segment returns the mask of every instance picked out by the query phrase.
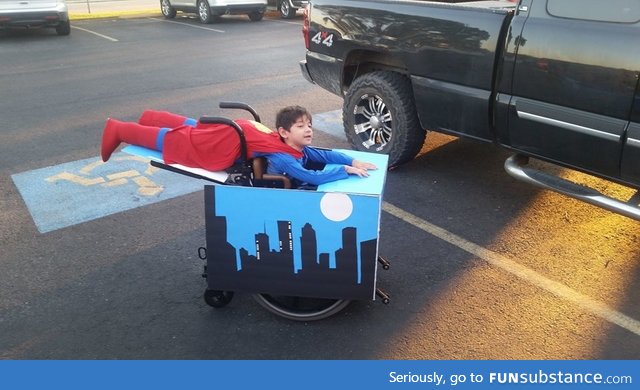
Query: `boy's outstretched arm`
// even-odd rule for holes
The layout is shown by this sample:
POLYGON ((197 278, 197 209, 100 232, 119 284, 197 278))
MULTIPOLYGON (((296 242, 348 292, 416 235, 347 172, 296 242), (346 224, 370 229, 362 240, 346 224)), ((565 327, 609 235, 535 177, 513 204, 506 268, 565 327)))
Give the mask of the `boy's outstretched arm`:
POLYGON ((378 168, 373 163, 357 160, 343 153, 332 150, 317 149, 309 146, 306 150, 307 155, 310 160, 322 163, 342 164, 363 170, 373 170, 378 168))
POLYGON ((369 162, 357 160, 354 159, 351 165, 352 167, 364 170, 376 170, 377 166, 374 164, 369 162))

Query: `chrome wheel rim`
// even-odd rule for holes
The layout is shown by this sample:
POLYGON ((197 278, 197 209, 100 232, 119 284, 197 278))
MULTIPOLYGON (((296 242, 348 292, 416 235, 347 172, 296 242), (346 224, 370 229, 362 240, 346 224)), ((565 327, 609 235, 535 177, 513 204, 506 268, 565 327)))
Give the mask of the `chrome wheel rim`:
POLYGON ((208 5, 206 1, 201 1, 199 4, 198 8, 200 20, 204 21, 208 19, 209 15, 208 5))
POLYGON ((170 5, 168 0, 162 0, 161 4, 161 8, 163 15, 168 15, 170 11, 170 5))
POLYGON ((367 149, 371 149, 377 152, 382 151, 390 141, 392 137, 392 115, 382 98, 376 95, 364 94, 354 108, 353 112, 354 116, 354 132, 359 138, 363 146, 367 149))
POLYGON ((289 13, 289 7, 288 0, 283 0, 281 4, 281 13, 284 15, 288 15, 289 13))

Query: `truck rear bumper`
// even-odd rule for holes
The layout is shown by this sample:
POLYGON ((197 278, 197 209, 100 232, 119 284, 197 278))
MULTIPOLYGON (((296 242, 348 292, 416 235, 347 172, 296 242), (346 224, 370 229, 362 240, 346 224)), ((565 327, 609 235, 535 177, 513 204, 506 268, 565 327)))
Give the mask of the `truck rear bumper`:
POLYGON ((342 96, 342 79, 343 61, 341 60, 324 54, 308 51, 306 56, 306 60, 301 61, 301 69, 304 77, 311 82, 339 96, 342 96))
POLYGON ((307 61, 305 60, 301 60, 299 63, 301 70, 301 72, 303 76, 308 82, 313 83, 314 83, 313 79, 312 79, 308 69, 307 66, 307 61))

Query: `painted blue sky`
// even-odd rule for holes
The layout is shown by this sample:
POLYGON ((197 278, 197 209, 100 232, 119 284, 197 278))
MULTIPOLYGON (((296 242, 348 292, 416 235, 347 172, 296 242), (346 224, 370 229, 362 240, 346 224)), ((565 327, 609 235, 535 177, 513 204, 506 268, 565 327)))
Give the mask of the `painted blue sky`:
POLYGON ((298 266, 300 261, 300 241, 301 230, 305 223, 310 223, 316 232, 319 253, 330 253, 331 264, 334 264, 334 252, 342 246, 342 229, 346 227, 357 227, 357 242, 373 239, 378 237, 379 197, 375 196, 348 194, 354 206, 351 216, 343 221, 335 222, 328 219, 321 213, 320 202, 325 193, 310 191, 285 190, 224 186, 216 186, 216 215, 227 217, 228 235, 227 239, 236 249, 245 248, 250 254, 255 255, 255 234, 266 230, 270 238, 270 247, 275 250, 279 249, 277 227, 277 220, 291 221, 294 246, 294 258, 298 266))

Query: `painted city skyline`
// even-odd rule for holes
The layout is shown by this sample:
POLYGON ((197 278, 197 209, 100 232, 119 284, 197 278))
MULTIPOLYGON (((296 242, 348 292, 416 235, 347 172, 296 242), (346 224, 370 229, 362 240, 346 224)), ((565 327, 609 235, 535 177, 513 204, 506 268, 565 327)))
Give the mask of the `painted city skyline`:
POLYGON ((379 204, 379 197, 364 195, 330 195, 308 191, 261 189, 225 186, 212 186, 205 189, 208 279, 210 289, 281 292, 290 295, 321 297, 329 293, 332 297, 371 299, 375 289, 375 273, 377 256, 379 204), (256 200, 268 206, 266 211, 256 205, 256 200))
POLYGON ((294 257, 294 270, 300 270, 302 262, 301 245, 296 241, 305 223, 313 226, 316 233, 318 253, 328 253, 331 268, 336 266, 335 251, 342 246, 342 229, 349 227, 357 227, 356 241, 361 242, 378 238, 379 198, 374 196, 337 194, 308 191, 259 189, 254 188, 225 186, 216 188, 216 215, 227 217, 228 242, 236 248, 238 252, 242 248, 246 249, 249 255, 256 256, 254 233, 268 232, 270 248, 279 248, 278 221, 290 221, 292 234, 296 234, 292 250, 294 257), (326 202, 327 198, 335 200, 332 204, 326 202), (260 201, 261 205, 256 204, 256 199, 260 201))

